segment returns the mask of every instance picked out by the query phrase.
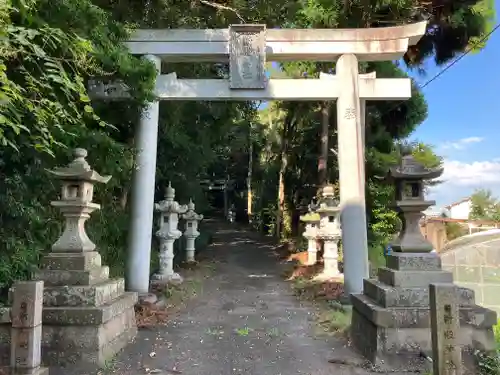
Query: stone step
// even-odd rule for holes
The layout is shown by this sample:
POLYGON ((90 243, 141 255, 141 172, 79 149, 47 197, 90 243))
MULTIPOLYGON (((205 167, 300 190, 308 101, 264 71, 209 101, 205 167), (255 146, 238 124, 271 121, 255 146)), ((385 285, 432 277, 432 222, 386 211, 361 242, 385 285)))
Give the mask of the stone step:
POLYGON ((75 253, 50 253, 42 258, 41 269, 60 270, 75 270, 88 271, 102 266, 100 254, 96 251, 91 252, 75 253))
MULTIPOLYGON (((369 297, 380 306, 385 307, 429 307, 429 287, 394 287, 383 283, 375 279, 364 279, 364 294, 369 297)), ((471 306, 475 305, 475 298, 474 291, 466 288, 458 287, 459 293, 459 304, 462 306, 471 306)))
POLYGON ((437 254, 431 253, 400 253, 394 252, 387 256, 386 259, 387 268, 400 271, 441 271, 441 258, 437 254))
MULTIPOLYGON (((361 294, 351 295, 351 299, 354 309, 378 327, 393 328, 430 328, 430 309, 427 307, 382 307, 369 297, 361 294)), ((477 328, 487 328, 497 324, 497 314, 493 311, 476 305, 460 307, 460 324, 471 326, 477 328)))
POLYGON ((35 280, 43 280, 46 287, 47 286, 56 286, 79 285, 94 285, 108 280, 109 276, 109 267, 105 266, 98 267, 88 270, 83 271, 81 270, 61 270, 41 269, 35 272, 35 280))
POLYGON ((453 276, 451 272, 445 271, 401 271, 390 269, 386 267, 381 267, 378 271, 378 277, 379 281, 390 286, 403 287, 427 287, 431 283, 453 283, 453 276))
POLYGON ((42 340, 42 346, 63 351, 74 349, 80 350, 89 349, 97 350, 116 338, 123 332, 135 327, 135 313, 133 305, 114 316, 105 323, 97 325, 74 325, 70 326, 54 325, 44 325, 42 340), (53 337, 58 337, 57 343, 53 343, 53 337))
POLYGON ((86 286, 79 286, 75 285, 65 286, 48 286, 44 288, 44 306, 49 307, 55 307, 70 306, 74 307, 83 306, 99 306, 112 301, 122 295, 125 291, 125 286, 124 279, 112 279, 94 285, 86 286))
POLYGON ((104 323, 128 309, 134 306, 137 302, 138 297, 136 292, 126 292, 114 300, 99 306, 86 306, 74 307, 70 306, 58 307, 44 307, 42 315, 42 324, 47 325, 81 325, 96 326, 104 323))

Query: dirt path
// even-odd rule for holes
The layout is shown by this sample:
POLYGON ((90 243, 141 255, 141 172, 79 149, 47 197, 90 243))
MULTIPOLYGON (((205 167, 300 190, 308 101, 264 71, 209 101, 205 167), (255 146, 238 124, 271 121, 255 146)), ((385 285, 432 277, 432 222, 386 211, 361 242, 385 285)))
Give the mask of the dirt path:
POLYGON ((257 235, 240 228, 224 226, 214 234, 214 243, 209 251, 208 257, 214 256, 219 262, 214 264, 213 277, 204 281, 203 292, 164 326, 151 330, 141 330, 136 342, 119 355, 108 372, 122 374, 149 374, 220 375, 238 374, 273 375, 293 375, 297 374, 316 375, 365 375, 371 373, 361 368, 328 363, 328 359, 336 352, 341 351, 343 359, 356 358, 341 341, 330 337, 324 338, 314 338, 314 316, 311 306, 301 305, 293 294, 289 284, 280 277, 281 270, 272 252, 272 246, 257 235))

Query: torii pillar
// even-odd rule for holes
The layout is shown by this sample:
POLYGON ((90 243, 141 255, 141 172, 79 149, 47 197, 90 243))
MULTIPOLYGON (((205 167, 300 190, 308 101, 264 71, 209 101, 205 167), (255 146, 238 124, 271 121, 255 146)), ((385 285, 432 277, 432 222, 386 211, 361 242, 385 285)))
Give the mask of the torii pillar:
POLYGON ((342 239, 344 266, 344 286, 346 295, 363 292, 363 279, 368 278, 369 274, 365 193, 364 139, 364 120, 365 110, 361 111, 361 101, 359 87, 358 59, 354 54, 340 56, 336 65, 336 74, 342 89, 337 102, 338 159, 339 169, 341 212, 342 239))
POLYGON ((350 294, 363 292, 363 279, 369 277, 366 209, 365 190, 365 135, 366 101, 359 89, 359 79, 376 80, 376 72, 359 75, 358 60, 355 55, 341 55, 336 64, 336 75, 320 73, 320 79, 337 79, 337 84, 341 85, 342 90, 337 100, 338 154, 340 188, 342 237, 344 268, 344 283, 346 303, 350 294))

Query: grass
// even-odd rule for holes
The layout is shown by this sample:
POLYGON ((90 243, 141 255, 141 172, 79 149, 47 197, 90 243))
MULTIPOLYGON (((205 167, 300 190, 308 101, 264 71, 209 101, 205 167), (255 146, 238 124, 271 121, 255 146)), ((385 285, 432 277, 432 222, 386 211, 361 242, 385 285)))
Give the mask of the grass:
POLYGON ((188 302, 203 293, 203 286, 204 280, 214 273, 214 265, 208 262, 202 262, 190 265, 184 269, 182 273, 184 280, 181 284, 175 284, 159 285, 155 287, 154 291, 165 304, 158 304, 136 305, 136 320, 139 328, 150 328, 159 325, 165 324, 169 317, 176 311, 185 307, 188 302))
POLYGON ((347 335, 351 322, 351 311, 342 309, 337 310, 331 309, 330 310, 322 311, 317 315, 317 320, 319 327, 322 331, 321 333, 337 335, 347 335))
POLYGON ((341 336, 345 337, 348 333, 351 321, 351 313, 349 309, 344 309, 338 301, 339 297, 343 294, 343 283, 336 281, 319 282, 303 277, 298 277, 293 280, 292 288, 295 294, 300 299, 312 302, 316 308, 316 333, 319 335, 328 335, 341 336))

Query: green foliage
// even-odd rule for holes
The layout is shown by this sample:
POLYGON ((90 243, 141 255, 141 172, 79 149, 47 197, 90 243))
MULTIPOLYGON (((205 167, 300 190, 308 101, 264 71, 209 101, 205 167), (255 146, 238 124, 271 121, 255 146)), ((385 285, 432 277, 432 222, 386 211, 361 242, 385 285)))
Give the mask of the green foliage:
POLYGON ((497 348, 496 352, 492 353, 485 353, 480 351, 476 352, 476 359, 479 366, 480 375, 500 375, 500 320, 493 328, 495 339, 497 344, 497 348))
POLYGON ((450 241, 463 236, 467 234, 468 233, 466 228, 462 225, 458 223, 454 222, 446 222, 445 224, 446 236, 447 240, 450 241))
MULTIPOLYGON (((122 43, 134 27, 161 28, 217 28, 240 22, 266 23, 270 27, 374 27, 396 25, 430 17, 429 31, 417 47, 410 50, 406 57, 408 64, 417 64, 433 53, 438 62, 444 61, 471 44, 481 48, 478 38, 490 29, 493 6, 491 0, 472 1, 443 7, 414 0, 386 0, 368 4, 364 1, 285 0, 229 0, 222 2, 228 9, 196 1, 153 0, 148 2, 100 0, 7 0, 0 3, 0 217, 0 288, 6 288, 16 279, 26 278, 61 232, 61 217, 48 203, 58 197, 59 185, 48 177, 44 169, 67 164, 70 160, 70 149, 77 146, 87 148, 91 165, 101 173, 114 176, 107 186, 98 186, 94 200, 103 206, 88 222, 89 232, 114 275, 122 275, 126 256, 130 187, 134 162, 134 136, 141 108, 151 98, 155 72, 151 63, 130 55, 122 43), (86 86, 92 75, 105 81, 120 79, 130 88, 131 100, 120 102, 90 102, 86 86)), ((197 182, 204 177, 229 175, 237 182, 236 197, 245 189, 249 154, 252 149, 254 171, 251 182, 254 198, 254 223, 265 232, 274 232, 277 204, 276 200, 281 148, 285 140, 288 146, 288 164, 285 174, 287 221, 294 232, 298 229, 299 202, 309 201, 317 192, 318 137, 320 133, 322 103, 278 103, 270 108, 272 121, 259 117, 256 103, 196 102, 161 103, 159 128, 156 200, 161 199, 168 180, 173 182, 179 202, 185 202, 192 196, 201 212, 208 207, 207 197, 197 182), (294 120, 283 139, 283 119, 294 120)), ((390 208, 392 190, 377 179, 396 160, 394 141, 406 138, 426 117, 427 109, 423 95, 414 88, 413 99, 403 103, 367 103, 367 191, 371 247, 377 257, 399 222, 390 208)), ((220 78, 227 74, 227 64, 169 64, 167 68, 183 77, 220 78)), ((334 72, 334 63, 315 64, 296 62, 273 74, 295 77, 315 77, 321 71, 334 72)), ((392 62, 361 63, 361 71, 376 71, 379 77, 405 77, 405 73, 392 62)), ((331 154, 328 162, 330 183, 338 180, 337 162, 331 154)), ((336 145, 335 116, 331 116, 329 140, 332 146, 336 145)), ((422 155, 426 160, 430 155, 425 149, 422 155)))
POLYGON ((477 189, 471 197, 471 208, 469 218, 473 220, 500 221, 500 202, 493 196, 491 191, 486 189, 477 189))

